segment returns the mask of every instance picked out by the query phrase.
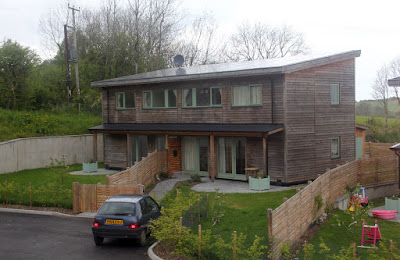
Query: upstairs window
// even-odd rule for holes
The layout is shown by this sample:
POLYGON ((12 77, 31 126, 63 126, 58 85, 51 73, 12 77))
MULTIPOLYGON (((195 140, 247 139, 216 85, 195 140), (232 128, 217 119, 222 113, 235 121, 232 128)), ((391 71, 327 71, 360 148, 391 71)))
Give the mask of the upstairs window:
POLYGON ((143 91, 143 108, 176 108, 176 90, 167 89, 165 90, 149 90, 143 91))
POLYGON ((247 86, 236 86, 232 87, 232 106, 257 106, 262 105, 262 86, 260 85, 251 85, 247 86))
POLYGON ((182 93, 183 103, 183 107, 219 107, 222 105, 221 88, 219 87, 209 87, 205 88, 193 88, 183 89, 182 93))
POLYGON ((340 85, 338 84, 331 84, 330 87, 330 93, 331 101, 331 105, 339 105, 340 103, 340 85))
POLYGON ((116 108, 121 110, 126 109, 135 109, 135 95, 134 91, 126 91, 124 92, 117 92, 116 95, 116 108))
POLYGON ((331 159, 335 159, 340 158, 340 137, 335 137, 331 139, 331 159))

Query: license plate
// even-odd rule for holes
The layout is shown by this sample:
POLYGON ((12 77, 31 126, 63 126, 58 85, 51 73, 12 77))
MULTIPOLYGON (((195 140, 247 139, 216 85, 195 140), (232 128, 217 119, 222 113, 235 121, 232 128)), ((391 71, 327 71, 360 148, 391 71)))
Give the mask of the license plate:
POLYGON ((123 220, 116 220, 110 219, 106 219, 106 224, 110 224, 123 225, 123 220))

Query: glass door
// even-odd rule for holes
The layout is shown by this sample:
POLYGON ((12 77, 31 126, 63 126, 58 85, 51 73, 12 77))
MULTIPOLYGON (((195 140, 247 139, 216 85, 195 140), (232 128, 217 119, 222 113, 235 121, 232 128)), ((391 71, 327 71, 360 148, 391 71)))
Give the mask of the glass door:
POLYGON ((245 158, 245 138, 227 137, 218 137, 218 177, 222 178, 242 180, 246 180, 245 171, 245 167, 246 163, 245 158))
POLYGON ((184 136, 182 139, 182 145, 183 153, 182 152, 183 159, 183 171, 192 174, 198 174, 202 176, 208 176, 208 137, 188 136, 184 136))

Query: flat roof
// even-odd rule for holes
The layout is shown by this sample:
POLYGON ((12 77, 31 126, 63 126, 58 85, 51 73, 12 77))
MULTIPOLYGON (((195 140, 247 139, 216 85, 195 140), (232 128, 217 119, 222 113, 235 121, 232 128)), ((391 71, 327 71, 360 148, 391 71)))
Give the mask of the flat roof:
POLYGON ((137 123, 121 123, 116 124, 105 124, 93 127, 88 130, 93 131, 155 131, 178 132, 235 132, 258 133, 266 133, 283 128, 283 124, 223 124, 201 123, 191 123, 193 124, 185 123, 178 124, 170 123, 145 123, 141 124, 137 123))
POLYGON ((400 86, 400 77, 395 77, 397 78, 389 79, 388 81, 388 85, 391 86, 400 86))
POLYGON ((166 82, 171 82, 197 80, 240 77, 247 76, 284 74, 329 64, 355 58, 360 56, 361 50, 354 50, 345 52, 329 54, 299 55, 273 59, 258 60, 235 62, 187 67, 177 68, 171 68, 110 79, 100 81, 92 82, 90 87, 107 87, 133 85, 137 85, 166 82))

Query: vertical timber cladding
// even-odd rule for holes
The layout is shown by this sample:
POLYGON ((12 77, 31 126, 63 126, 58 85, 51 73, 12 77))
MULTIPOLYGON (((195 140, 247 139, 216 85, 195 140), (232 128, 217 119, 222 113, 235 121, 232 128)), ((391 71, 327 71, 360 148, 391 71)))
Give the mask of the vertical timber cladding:
POLYGON ((169 144, 168 151, 168 156, 169 174, 171 175, 175 172, 183 171, 182 170, 182 152, 181 141, 181 137, 177 136, 169 136, 168 141, 168 146, 169 144))
POLYGON ((286 75, 285 80, 286 92, 286 114, 285 125, 286 143, 285 150, 287 154, 286 161, 286 170, 287 182, 299 181, 316 178, 316 174, 322 174, 328 169, 355 159, 355 131, 354 104, 355 100, 354 59, 344 61, 297 72, 286 75), (340 149, 341 157, 337 159, 331 159, 330 151, 331 147, 331 137, 340 136, 340 149), (330 100, 330 84, 340 84, 340 105, 332 106, 330 100))
POLYGON ((127 151, 127 138, 126 134, 104 134, 104 164, 107 166, 113 167, 126 168, 127 158, 126 149, 127 151))

